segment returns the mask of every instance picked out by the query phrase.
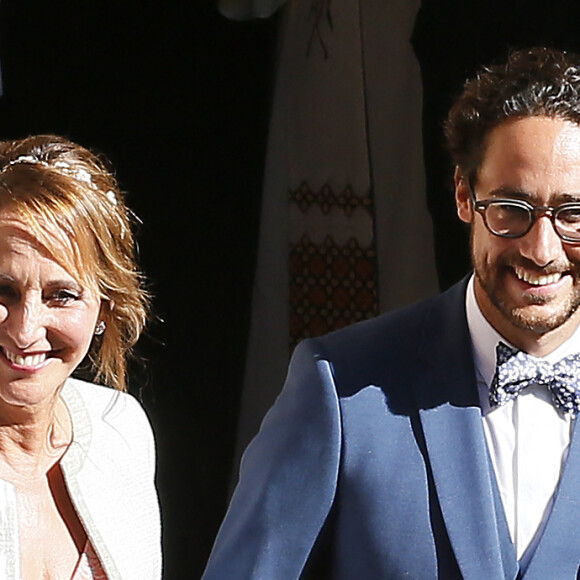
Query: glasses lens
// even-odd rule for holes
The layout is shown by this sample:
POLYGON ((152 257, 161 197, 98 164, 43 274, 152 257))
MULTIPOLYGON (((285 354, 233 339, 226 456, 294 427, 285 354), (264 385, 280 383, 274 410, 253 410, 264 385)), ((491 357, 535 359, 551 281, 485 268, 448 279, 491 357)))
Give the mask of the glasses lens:
MULTIPOLYGON (((528 229, 531 222, 531 211, 524 206, 514 203, 501 201, 491 203, 487 206, 485 215, 488 226, 496 235, 503 236, 516 236, 523 235, 528 229)), ((580 235, 580 222, 577 231, 580 235)))
POLYGON ((570 240, 580 240, 580 205, 576 205, 574 206, 567 206, 560 209, 556 212, 556 219, 555 221, 557 230, 560 235, 570 240))

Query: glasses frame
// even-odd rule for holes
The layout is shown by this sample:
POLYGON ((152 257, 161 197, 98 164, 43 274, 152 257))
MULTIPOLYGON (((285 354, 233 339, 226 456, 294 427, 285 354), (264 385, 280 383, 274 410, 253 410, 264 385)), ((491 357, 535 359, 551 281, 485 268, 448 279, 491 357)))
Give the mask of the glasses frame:
POLYGON ((554 230, 560 239, 567 243, 580 244, 580 237, 576 240, 559 232, 556 219, 561 212, 568 209, 576 208, 580 211, 580 202, 575 202, 565 203, 558 206, 535 206, 523 200, 519 200, 504 198, 495 198, 484 200, 476 200, 475 193, 470 178, 466 182, 470 195, 474 210, 482 216, 484 224, 490 233, 499 237, 514 239, 523 237, 528 233, 539 218, 544 216, 549 217, 554 230), (529 217, 529 222, 527 227, 524 232, 517 234, 498 233, 491 228, 487 220, 486 211, 489 205, 503 204, 527 210, 529 217))

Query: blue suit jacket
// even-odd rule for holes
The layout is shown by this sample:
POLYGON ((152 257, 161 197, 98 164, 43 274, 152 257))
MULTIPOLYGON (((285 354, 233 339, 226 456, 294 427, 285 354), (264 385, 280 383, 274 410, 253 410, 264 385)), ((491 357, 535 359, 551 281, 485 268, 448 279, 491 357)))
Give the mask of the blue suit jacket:
POLYGON ((440 296, 320 338, 305 341, 295 350, 285 387, 243 457, 239 481, 204 575, 204 580, 290 580, 303 577, 361 580, 410 578, 415 579, 548 580, 577 578, 580 559, 580 442, 575 432, 547 528, 525 573, 520 573, 485 441, 464 304, 465 281, 440 296))

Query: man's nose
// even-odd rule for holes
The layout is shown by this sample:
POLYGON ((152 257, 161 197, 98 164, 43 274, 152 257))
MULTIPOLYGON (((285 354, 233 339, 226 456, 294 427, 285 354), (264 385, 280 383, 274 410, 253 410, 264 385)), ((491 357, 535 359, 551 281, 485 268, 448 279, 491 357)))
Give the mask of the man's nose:
POLYGON ((521 252, 523 256, 527 258, 540 267, 544 267, 561 257, 563 251, 563 242, 554 229, 554 225, 548 215, 543 215, 538 217, 529 232, 521 238, 521 252))

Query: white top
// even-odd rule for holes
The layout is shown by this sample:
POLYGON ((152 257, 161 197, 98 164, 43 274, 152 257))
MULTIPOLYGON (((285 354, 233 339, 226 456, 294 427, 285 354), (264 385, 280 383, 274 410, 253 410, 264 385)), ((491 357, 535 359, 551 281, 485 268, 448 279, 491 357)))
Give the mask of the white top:
MULTIPOLYGON (((526 568, 544 529, 552 507, 554 496, 567 455, 573 421, 569 415, 562 414, 552 404, 550 394, 545 386, 532 385, 524 390, 517 398, 499 407, 489 408, 489 387, 495 371, 496 356, 495 349, 500 340, 511 346, 485 319, 476 301, 472 276, 468 285, 466 297, 467 320, 473 346, 474 358, 483 417, 484 430, 510 533, 522 571, 526 568)), ((569 355, 580 351, 580 329, 576 329, 572 337, 550 354, 539 359, 554 363, 569 355)))
MULTIPOLYGON (((71 498, 81 522, 109 580, 159 580, 161 576, 161 542, 159 505, 154 485, 155 463, 155 452, 152 432, 144 411, 134 398, 124 393, 73 379, 65 382, 61 395, 71 415, 73 434, 72 442, 61 460, 61 468, 71 498)), ((20 580, 17 501, 13 486, 0 479, 0 579, 5 580, 20 580)))

